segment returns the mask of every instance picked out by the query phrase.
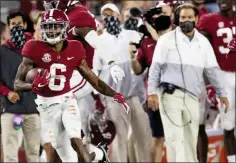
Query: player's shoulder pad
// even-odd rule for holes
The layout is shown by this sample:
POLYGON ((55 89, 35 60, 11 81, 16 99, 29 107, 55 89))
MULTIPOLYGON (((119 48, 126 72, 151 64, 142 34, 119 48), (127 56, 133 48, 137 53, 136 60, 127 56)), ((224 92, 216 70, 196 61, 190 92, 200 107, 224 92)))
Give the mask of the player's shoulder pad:
POLYGON ((85 50, 82 43, 80 41, 76 40, 68 40, 68 44, 70 48, 71 46, 74 52, 74 50, 77 51, 82 51, 80 50, 84 51, 85 50))
POLYGON ((24 46, 23 51, 27 49, 28 50, 37 50, 35 49, 37 45, 38 48, 39 46, 44 44, 44 42, 39 40, 38 40, 31 39, 27 41, 24 46))

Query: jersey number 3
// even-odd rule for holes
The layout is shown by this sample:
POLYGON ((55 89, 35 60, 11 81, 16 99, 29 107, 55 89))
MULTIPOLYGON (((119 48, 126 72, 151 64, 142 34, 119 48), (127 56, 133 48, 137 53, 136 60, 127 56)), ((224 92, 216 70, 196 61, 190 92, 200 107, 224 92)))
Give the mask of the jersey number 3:
MULTIPOLYGON (((233 38, 233 34, 234 34, 230 28, 222 28, 218 30, 217 31, 217 36, 219 37, 223 37, 221 36, 225 35, 225 38, 223 38, 223 42, 226 44, 228 44, 233 38)), ((219 45, 219 52, 222 54, 228 54, 229 50, 228 48, 223 46, 222 44, 220 47, 219 45)), ((236 31, 234 26, 233 28, 233 32, 234 30, 236 31)))
POLYGON ((64 75, 56 75, 56 71, 58 70, 62 72, 66 72, 66 66, 63 64, 53 64, 50 66, 50 70, 51 78, 48 86, 51 90, 56 91, 62 91, 65 86, 66 78, 64 75), (55 85, 55 81, 56 79, 60 80, 60 84, 59 85, 55 85))

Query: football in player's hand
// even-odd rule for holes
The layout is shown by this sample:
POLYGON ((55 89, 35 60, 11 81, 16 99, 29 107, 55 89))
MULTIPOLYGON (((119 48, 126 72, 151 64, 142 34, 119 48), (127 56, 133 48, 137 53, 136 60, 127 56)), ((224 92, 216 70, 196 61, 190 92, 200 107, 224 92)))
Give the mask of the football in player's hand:
POLYGON ((40 75, 41 77, 44 71, 44 69, 38 68, 33 68, 35 69, 31 69, 27 74, 25 80, 25 82, 29 83, 33 83, 35 77, 37 73, 37 71, 40 71, 40 75))

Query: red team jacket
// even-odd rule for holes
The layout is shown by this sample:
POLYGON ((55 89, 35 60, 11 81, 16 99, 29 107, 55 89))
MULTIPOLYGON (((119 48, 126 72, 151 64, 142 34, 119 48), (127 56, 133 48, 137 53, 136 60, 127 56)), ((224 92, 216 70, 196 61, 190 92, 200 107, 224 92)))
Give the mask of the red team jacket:
MULTIPOLYGON (((153 56, 156 45, 157 42, 152 38, 150 37, 145 37, 142 42, 141 45, 141 46, 138 50, 137 59, 140 64, 141 64, 143 72, 146 68, 150 68, 152 61, 153 56)), ((147 87, 148 87, 147 83, 147 79, 145 83, 146 90, 147 92, 147 87)), ((147 93, 146 91, 146 95, 148 95, 147 93)))
POLYGON ((156 41, 150 37, 145 37, 141 44, 141 46, 138 50, 138 52, 137 59, 143 68, 144 71, 145 69, 150 67, 152 62, 153 55, 156 45, 156 41))

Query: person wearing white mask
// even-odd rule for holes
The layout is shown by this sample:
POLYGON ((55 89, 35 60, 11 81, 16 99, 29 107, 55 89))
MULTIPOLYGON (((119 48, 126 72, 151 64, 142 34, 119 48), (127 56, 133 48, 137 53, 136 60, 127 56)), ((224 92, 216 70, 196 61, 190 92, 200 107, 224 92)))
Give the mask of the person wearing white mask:
POLYGON ((121 112, 116 110, 121 106, 116 105, 112 99, 100 96, 105 108, 104 114, 114 122, 116 128, 117 134, 112 145, 112 149, 113 157, 110 161, 117 162, 127 162, 127 149, 128 139, 127 141, 129 127, 131 124, 132 131, 134 135, 136 149, 137 162, 149 162, 149 152, 150 148, 151 132, 148 126, 148 116, 144 111, 141 103, 145 101, 141 101, 137 95, 142 89, 145 91, 144 82, 138 84, 137 76, 134 73, 131 67, 129 52, 129 43, 139 43, 141 37, 138 32, 129 30, 122 29, 120 25, 120 19, 119 21, 120 14, 119 9, 113 4, 110 3, 105 5, 101 9, 101 14, 104 21, 104 33, 100 37, 101 42, 109 42, 107 46, 115 57, 116 64, 120 66, 124 71, 126 75, 122 82, 117 84, 114 83, 111 76, 108 72, 109 72, 109 67, 104 64, 104 60, 100 57, 99 53, 104 53, 105 49, 95 49, 95 52, 93 66, 98 76, 102 79, 115 90, 119 91, 123 93, 126 99, 127 103, 131 109, 131 113, 126 116, 121 112))

